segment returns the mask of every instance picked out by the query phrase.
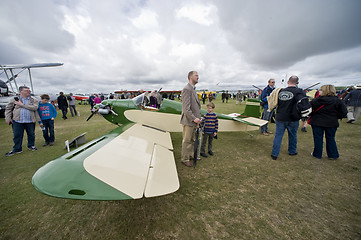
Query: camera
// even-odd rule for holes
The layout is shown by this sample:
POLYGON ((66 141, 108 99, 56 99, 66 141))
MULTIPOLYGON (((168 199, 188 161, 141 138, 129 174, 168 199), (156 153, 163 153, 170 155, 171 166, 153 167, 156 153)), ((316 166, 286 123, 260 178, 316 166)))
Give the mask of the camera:
POLYGON ((14 98, 15 101, 19 101, 19 99, 16 95, 14 98))

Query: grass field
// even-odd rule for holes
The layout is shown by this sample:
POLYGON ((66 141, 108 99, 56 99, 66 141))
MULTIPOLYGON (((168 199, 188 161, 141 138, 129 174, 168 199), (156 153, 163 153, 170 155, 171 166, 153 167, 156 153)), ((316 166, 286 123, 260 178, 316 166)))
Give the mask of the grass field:
MULTIPOLYGON (((336 135, 336 139, 341 157, 336 161, 328 160, 325 156, 320 160, 310 156, 313 145, 311 128, 305 133, 298 131, 298 155, 292 157, 287 154, 287 133, 285 136, 279 158, 276 162, 270 158, 273 136, 261 136, 258 131, 248 132, 219 133, 219 139, 214 141, 215 156, 202 159, 195 168, 187 168, 180 163, 181 133, 172 133, 174 152, 181 188, 176 192, 166 196, 146 199, 119 201, 83 201, 54 198, 39 193, 32 187, 31 179, 36 170, 48 162, 65 153, 64 141, 86 132, 86 140, 89 141, 108 132, 116 127, 106 121, 100 116, 95 116, 88 122, 84 121, 89 114, 89 106, 77 106, 82 116, 62 120, 60 112, 55 122, 56 138, 55 146, 42 147, 43 139, 39 126, 36 127, 36 143, 38 150, 32 153, 26 149, 26 138, 23 145, 23 153, 8 157, 3 155, 12 148, 12 130, 2 119, 0 125, 1 140, 0 147, 0 239, 361 239, 361 126, 359 122, 352 125, 342 121, 336 135)), ((216 100, 216 112, 223 113, 242 112, 243 107, 237 106, 233 100, 226 104, 216 100)), ((270 131, 274 132, 275 124, 269 124, 270 131)))

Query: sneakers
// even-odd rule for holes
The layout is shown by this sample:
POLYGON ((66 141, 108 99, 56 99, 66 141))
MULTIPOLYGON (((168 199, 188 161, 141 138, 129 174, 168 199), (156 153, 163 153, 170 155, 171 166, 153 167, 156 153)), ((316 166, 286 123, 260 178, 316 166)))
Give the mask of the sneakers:
POLYGON ((45 142, 42 146, 44 147, 50 144, 47 142, 45 142))
POLYGON ((271 157, 273 160, 277 160, 277 156, 271 155, 271 157))
POLYGON ((215 154, 211 151, 209 151, 208 154, 212 156, 215 154))
POLYGON ((265 136, 269 136, 269 133, 265 132, 261 133, 265 136))
POLYGON ((200 153, 200 157, 201 156, 205 158, 209 157, 204 153, 200 153))
POLYGON ((5 154, 5 156, 12 156, 12 155, 21 153, 23 151, 15 151, 13 150, 5 154))
POLYGON ((352 123, 356 120, 352 119, 350 120, 348 120, 347 123, 352 123))
POLYGON ((50 146, 54 146, 54 142, 50 142, 49 144, 50 146))
POLYGON ((294 156, 298 154, 297 152, 295 153, 289 153, 290 156, 294 156))
POLYGON ((28 147, 28 148, 30 151, 34 151, 38 149, 34 146, 30 146, 32 147, 28 147))

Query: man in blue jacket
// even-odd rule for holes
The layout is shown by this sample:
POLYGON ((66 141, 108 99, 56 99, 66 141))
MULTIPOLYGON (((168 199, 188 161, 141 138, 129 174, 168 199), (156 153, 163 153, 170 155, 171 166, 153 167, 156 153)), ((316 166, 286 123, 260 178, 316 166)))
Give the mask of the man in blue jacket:
MULTIPOLYGON (((275 110, 269 111, 268 110, 268 103, 267 98, 275 88, 275 79, 272 78, 268 80, 268 84, 267 87, 264 88, 261 95, 261 102, 263 106, 264 111, 263 109, 262 119, 265 120, 269 121, 273 115, 274 111, 275 110)), ((268 136, 271 132, 268 131, 268 123, 261 127, 261 133, 266 136, 268 136)))

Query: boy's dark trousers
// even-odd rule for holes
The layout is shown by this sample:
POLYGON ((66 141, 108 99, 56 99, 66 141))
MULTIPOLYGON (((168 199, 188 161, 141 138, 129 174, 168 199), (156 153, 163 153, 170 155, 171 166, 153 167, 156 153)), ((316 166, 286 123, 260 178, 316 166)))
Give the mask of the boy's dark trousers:
POLYGON ((44 120, 42 120, 43 125, 45 128, 45 130, 43 130, 43 136, 45 140, 46 143, 54 142, 55 138, 54 129, 54 120, 48 119, 44 120))
POLYGON ((204 135, 202 137, 201 149, 200 152, 201 154, 205 154, 205 149, 207 138, 208 140, 208 152, 212 152, 212 142, 214 137, 214 133, 204 133, 204 135))

